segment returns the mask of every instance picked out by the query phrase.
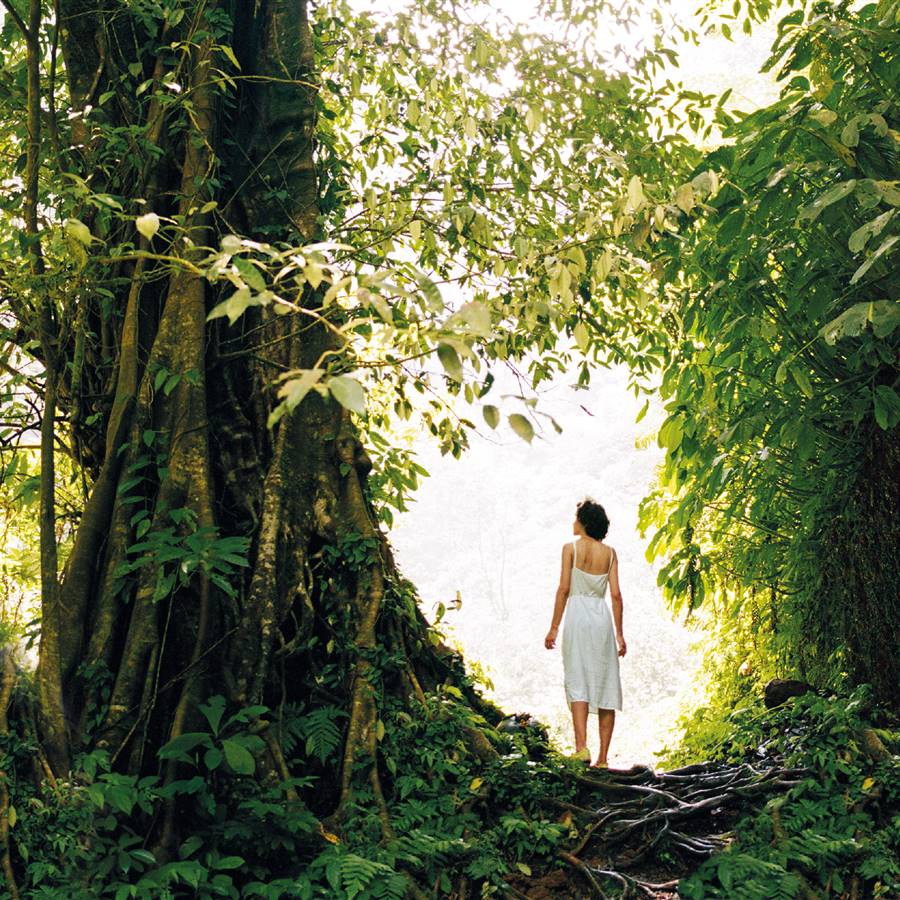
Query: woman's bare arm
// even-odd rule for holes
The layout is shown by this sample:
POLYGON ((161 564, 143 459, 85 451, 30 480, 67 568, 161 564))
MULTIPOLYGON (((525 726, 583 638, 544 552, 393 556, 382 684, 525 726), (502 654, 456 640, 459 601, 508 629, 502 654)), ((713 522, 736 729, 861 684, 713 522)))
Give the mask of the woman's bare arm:
POLYGON ((571 569, 573 562, 573 550, 571 544, 565 544, 562 551, 561 570, 559 583, 556 593, 553 615, 550 629, 545 639, 545 647, 552 650, 555 645, 555 640, 564 611, 570 588, 571 569))
POLYGON ((623 600, 619 584, 617 555, 611 547, 612 557, 609 573, 609 583, 612 602, 612 609, 619 655, 623 657, 628 649, 624 638, 623 627, 623 600))

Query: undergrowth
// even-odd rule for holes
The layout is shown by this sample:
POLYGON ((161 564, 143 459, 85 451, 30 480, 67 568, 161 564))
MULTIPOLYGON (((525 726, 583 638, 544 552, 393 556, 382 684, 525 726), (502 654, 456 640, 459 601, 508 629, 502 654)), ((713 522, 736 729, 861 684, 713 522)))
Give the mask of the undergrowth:
POLYGON ((847 697, 805 695, 776 710, 765 710, 758 701, 738 708, 719 723, 713 723, 709 710, 695 712, 696 732, 688 725, 683 745, 670 756, 682 762, 701 758, 765 763, 773 758, 808 771, 798 784, 740 820, 733 831, 734 839, 726 850, 703 863, 695 873, 679 883, 679 894, 687 899, 723 897, 732 900, 772 900, 801 897, 856 897, 883 898, 900 896, 900 765, 896 754, 900 746, 898 721, 873 705, 869 688, 863 685, 847 697), (865 744, 874 736, 888 752, 876 760, 865 744))
MULTIPOLYGON (((105 752, 81 756, 76 778, 35 788, 35 746, 18 731, 0 736, 1 766, 9 791, 12 859, 22 897, 61 900, 89 898, 348 898, 352 900, 402 900, 413 883, 435 897, 464 889, 467 897, 505 896, 508 876, 539 874, 555 868, 573 836, 558 814, 559 802, 575 802, 574 766, 552 750, 539 723, 509 721, 509 731, 490 728, 453 686, 445 685, 412 708, 386 707, 378 747, 393 836, 385 840, 373 798, 360 789, 338 837, 321 825, 324 812, 297 801, 297 793, 326 784, 342 745, 342 713, 286 709, 282 737, 291 770, 304 774, 287 782, 268 779, 256 769, 261 740, 253 731, 262 708, 228 709, 222 697, 209 698, 201 707, 206 726, 168 743, 159 755, 182 761, 182 778, 165 787, 157 775, 139 777, 114 773, 105 752), (177 803, 182 822, 190 822, 173 857, 161 858, 152 851, 154 826, 166 801, 177 803), (474 728, 488 736, 497 754, 475 755, 465 737, 474 728)), ((900 895, 900 833, 897 722, 875 707, 865 687, 844 698, 805 695, 772 712, 750 703, 729 714, 725 729, 689 729, 678 754, 682 762, 688 757, 803 769, 792 788, 755 807, 749 799, 746 814, 733 829, 730 845, 679 883, 680 897, 746 900, 804 897, 886 898, 900 895)))
POLYGON ((16 731, 0 737, 1 765, 10 789, 11 850, 22 897, 74 900, 91 897, 132 898, 344 898, 359 900, 406 897, 411 880, 445 894, 463 877, 474 896, 501 896, 504 874, 532 872, 528 861, 549 861, 567 832, 543 807, 540 798, 572 799, 572 790, 565 777, 566 763, 549 748, 541 726, 513 727, 510 734, 488 728, 451 685, 427 696, 414 715, 400 708, 384 710, 380 752, 394 838, 384 842, 373 798, 360 789, 339 838, 320 825, 321 812, 292 799, 292 794, 326 779, 342 744, 339 710, 332 716, 295 709, 284 719, 292 771, 309 773, 285 783, 262 779, 254 761, 262 743, 251 725, 264 709, 228 710, 222 697, 212 697, 201 707, 207 726, 168 743, 159 755, 183 762, 183 777, 166 787, 156 775, 140 777, 114 773, 104 752, 81 756, 74 780, 36 788, 32 770, 35 746, 16 731), (166 800, 176 801, 183 820, 192 823, 173 858, 159 859, 152 851, 153 827, 166 800), (465 745, 465 733, 475 727, 486 731, 499 755, 485 763, 465 745))

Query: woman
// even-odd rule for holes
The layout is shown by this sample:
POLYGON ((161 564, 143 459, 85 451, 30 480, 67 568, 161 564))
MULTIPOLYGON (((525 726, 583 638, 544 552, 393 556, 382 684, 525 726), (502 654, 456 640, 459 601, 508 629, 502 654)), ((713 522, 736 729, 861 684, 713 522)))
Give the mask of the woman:
POLYGON ((573 758, 590 761, 586 737, 588 713, 597 712, 601 749, 595 767, 608 768, 607 757, 615 720, 615 710, 623 709, 618 657, 623 657, 627 650, 622 627, 622 596, 619 588, 617 558, 614 550, 602 542, 610 525, 603 506, 587 498, 578 504, 572 531, 577 540, 563 546, 561 573, 550 630, 545 639, 546 649, 554 649, 559 623, 568 604, 562 642, 566 698, 573 717, 576 751, 573 758), (608 584, 612 599, 612 615, 605 599, 608 584))

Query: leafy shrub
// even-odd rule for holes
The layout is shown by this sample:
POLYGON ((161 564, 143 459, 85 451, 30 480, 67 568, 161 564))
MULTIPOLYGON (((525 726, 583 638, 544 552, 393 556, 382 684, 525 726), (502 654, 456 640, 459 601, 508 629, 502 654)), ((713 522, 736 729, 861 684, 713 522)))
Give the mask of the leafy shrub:
POLYGON ((719 759, 746 759, 763 765, 776 758, 803 771, 789 792, 771 799, 762 809, 740 821, 734 831, 734 841, 726 851, 705 862, 695 874, 679 883, 679 892, 686 898, 724 897, 754 900, 845 892, 876 898, 897 896, 900 891, 900 766, 896 757, 876 762, 862 749, 862 734, 885 714, 871 706, 871 690, 864 685, 847 698, 806 695, 775 711, 747 708, 730 718, 728 737, 718 745, 719 759))

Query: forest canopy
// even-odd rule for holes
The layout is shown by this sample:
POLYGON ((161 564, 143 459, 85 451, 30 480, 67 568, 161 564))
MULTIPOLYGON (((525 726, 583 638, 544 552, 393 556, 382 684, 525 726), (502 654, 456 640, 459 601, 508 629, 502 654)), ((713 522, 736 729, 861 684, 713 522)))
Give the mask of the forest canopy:
MULTIPOLYGON (((752 112, 663 77, 695 34, 662 6, 650 16, 656 33, 639 51, 602 51, 593 37, 611 21, 624 30, 647 15, 640 4, 547 0, 533 23, 443 0, 380 15, 344 2, 5 0, 0 42, 0 306, 5 583, 0 731, 0 856, 10 896, 489 896, 532 868, 525 858, 562 861, 593 886, 597 876, 577 857, 599 825, 581 836, 572 817, 585 786, 530 726, 512 736, 458 653, 445 645, 392 560, 388 529, 424 474, 394 430, 410 421, 458 457, 475 427, 508 428, 527 442, 555 424, 538 403, 538 387, 563 372, 586 384, 595 365, 627 364, 635 393, 663 397, 665 469, 639 511, 649 559, 663 558, 659 585, 675 613, 704 615, 709 629, 710 704, 694 713, 683 753, 748 753, 757 728, 728 718, 772 677, 801 679, 854 705, 798 704, 796 727, 820 735, 829 721, 856 736, 888 722, 898 678, 898 230, 898 3, 708 3, 699 27, 747 31, 777 15, 777 37, 766 68, 778 75, 779 100, 752 112), (513 370, 520 391, 498 397, 496 366, 513 370)), ((841 831, 788 855, 698 877, 728 890, 733 878, 797 888, 833 870, 886 897, 897 881, 886 828, 863 859, 841 831)), ((892 802, 885 781, 887 726, 826 783, 852 782, 859 820, 816 814, 795 828, 880 829, 892 802)), ((731 800, 800 788, 817 751, 802 739, 777 746, 778 769, 691 770, 712 791, 736 783, 731 800)), ((642 856, 658 851, 660 811, 615 838, 647 837, 642 856)), ((695 861, 725 848, 724 838, 699 843, 682 834, 672 846, 695 861)), ((691 807, 657 780, 631 789, 691 807)), ((614 883, 647 891, 614 870, 614 883)))

